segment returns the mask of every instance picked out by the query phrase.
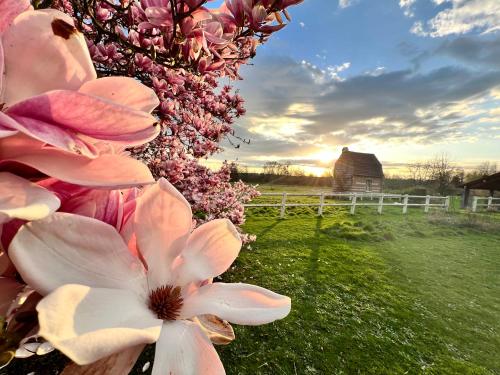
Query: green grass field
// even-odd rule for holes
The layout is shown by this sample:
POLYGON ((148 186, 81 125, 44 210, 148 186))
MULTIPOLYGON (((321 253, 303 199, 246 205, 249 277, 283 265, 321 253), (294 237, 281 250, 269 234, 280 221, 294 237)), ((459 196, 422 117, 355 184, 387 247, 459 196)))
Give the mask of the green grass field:
MULTIPOLYGON (((400 209, 390 207, 379 216, 374 208, 359 208, 353 217, 345 208, 330 208, 323 217, 315 216, 316 208, 287 208, 287 219, 279 219, 279 208, 249 208, 245 231, 258 235, 257 241, 244 249, 233 266, 223 277, 223 281, 253 283, 292 297, 292 312, 286 319, 265 326, 255 327, 235 326, 236 341, 218 349, 229 375, 266 374, 500 374, 500 214, 494 213, 469 215, 461 212, 446 213, 436 209, 425 215, 421 209, 409 209, 408 215, 402 215, 400 209)), ((52 354, 34 362, 20 360, 0 374, 26 374, 34 370, 38 374, 56 374, 65 362, 61 356, 52 354)), ((152 360, 153 351, 151 346, 139 360, 133 374, 140 374, 144 363, 152 360)))
POLYGON ((341 210, 332 215, 321 218, 300 214, 284 220, 267 217, 250 217, 245 227, 247 231, 259 235, 251 250, 244 250, 232 270, 223 277, 225 281, 256 283, 292 297, 293 307, 291 315, 286 320, 262 327, 236 327, 237 340, 229 346, 220 349, 229 374, 401 374, 405 373, 458 374, 481 374, 500 373, 500 231, 496 220, 477 220, 463 215, 435 213, 428 215, 416 210, 405 216, 395 212, 379 216, 370 209, 362 209, 358 215, 352 216, 341 210))

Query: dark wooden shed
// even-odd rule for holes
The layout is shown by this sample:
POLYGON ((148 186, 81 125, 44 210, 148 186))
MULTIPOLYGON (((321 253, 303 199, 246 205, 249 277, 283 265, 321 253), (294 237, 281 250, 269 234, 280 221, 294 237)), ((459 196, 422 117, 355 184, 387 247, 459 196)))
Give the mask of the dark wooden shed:
POLYGON ((469 202, 470 190, 485 190, 489 191, 489 195, 492 196, 494 195, 495 191, 500 191, 500 172, 487 176, 484 176, 480 178, 463 184, 462 203, 462 208, 468 207, 469 202))
POLYGON ((333 190, 336 192, 382 192, 384 175, 382 165, 374 154, 349 151, 348 147, 344 147, 340 156, 335 163, 334 170, 334 175, 333 190))

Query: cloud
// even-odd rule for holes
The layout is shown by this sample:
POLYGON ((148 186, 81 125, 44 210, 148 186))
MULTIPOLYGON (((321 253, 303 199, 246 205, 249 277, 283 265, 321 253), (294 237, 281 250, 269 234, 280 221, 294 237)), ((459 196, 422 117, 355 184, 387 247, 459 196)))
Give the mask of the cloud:
POLYGON ((246 79, 239 84, 242 94, 247 100, 248 115, 238 126, 249 138, 256 140, 248 147, 252 155, 279 155, 311 153, 318 144, 340 145, 366 141, 400 144, 406 142, 428 144, 441 142, 472 141, 488 130, 489 122, 500 122, 500 117, 492 108, 500 107, 500 69, 484 69, 476 70, 454 66, 448 66, 423 73, 406 70, 388 72, 382 71, 375 75, 361 74, 340 80, 330 77, 311 65, 296 62, 288 58, 269 58, 256 61, 256 68, 249 67, 245 73, 246 79), (480 123, 481 118, 488 119, 485 123, 480 123))
MULTIPOLYGON (((452 57, 456 62, 466 66, 481 67, 481 69, 487 69, 500 70, 500 36, 495 37, 491 36, 487 37, 473 36, 461 36, 453 39, 449 39, 444 41, 432 50, 421 51, 415 50, 411 53, 406 54, 410 59, 416 70, 421 66, 422 62, 440 56, 452 57)), ((405 54, 403 50, 406 47, 402 47, 400 53, 405 54)))
POLYGON ((339 0, 338 4, 339 8, 344 9, 353 5, 359 1, 360 0, 339 0))
MULTIPOLYGON (((317 83, 324 83, 331 80, 339 81, 343 81, 345 79, 339 75, 351 67, 351 62, 345 62, 339 65, 330 65, 323 69, 321 69, 315 65, 305 60, 302 60, 301 64, 305 66, 310 70, 311 76, 317 83)), ((322 59, 326 59, 326 55, 317 55, 315 56, 322 59)))
POLYGON ((450 56, 467 63, 478 64, 500 69, 500 36, 495 38, 486 40, 483 38, 463 36, 452 40, 446 41, 435 51, 435 54, 444 54, 450 56))
POLYGON ((305 23, 303 22, 299 22, 300 27, 303 28, 305 27, 305 23))
MULTIPOLYGON (((436 5, 449 7, 437 13, 438 14, 424 24, 422 21, 415 22, 410 31, 415 34, 420 36, 441 37, 456 34, 464 34, 474 31, 484 34, 496 32, 500 30, 500 0, 471 0, 467 1, 461 0, 433 0, 436 5)), ((400 5, 413 2, 411 0, 400 0, 400 5)))
POLYGON ((366 75, 377 76, 378 76, 386 72, 386 68, 382 66, 379 66, 372 70, 369 70, 365 72, 366 75))
POLYGON ((405 16, 410 17, 414 17, 415 13, 414 15, 413 7, 416 2, 416 0, 400 0, 399 2, 399 6, 403 9, 404 13, 405 16))

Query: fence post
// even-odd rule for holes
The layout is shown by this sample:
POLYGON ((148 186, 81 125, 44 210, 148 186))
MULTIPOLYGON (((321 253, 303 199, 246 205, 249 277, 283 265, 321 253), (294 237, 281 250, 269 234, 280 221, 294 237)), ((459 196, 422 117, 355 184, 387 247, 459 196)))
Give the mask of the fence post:
POLYGON ((448 211, 449 211, 450 205, 450 196, 447 196, 445 200, 445 210, 448 211))
POLYGON ((408 194, 406 194, 404 195, 403 208, 403 214, 406 214, 407 213, 408 201, 408 194))
POLYGON ((355 192, 352 197, 352 202, 350 212, 351 214, 355 214, 355 210, 357 198, 357 194, 355 192))
POLYGON ((478 197, 474 196, 476 197, 473 197, 472 210, 472 212, 476 212, 477 211, 477 207, 478 197))
POLYGON ((324 192, 322 192, 320 196, 320 204, 318 210, 318 216, 322 216, 323 214, 324 197, 324 192))
POLYGON ((493 202, 493 198, 491 195, 489 198, 488 196, 487 209, 488 210, 492 209, 491 208, 492 202, 493 202))
POLYGON ((379 214, 382 214, 383 206, 383 202, 384 198, 383 194, 379 196, 378 208, 377 210, 379 214))
POLYGON ((282 195, 282 200, 281 204, 280 217, 281 218, 283 219, 285 217, 286 201, 287 197, 287 193, 285 191, 282 195))
POLYGON ((427 213, 429 211, 430 197, 428 194, 426 197, 424 211, 425 212, 427 213))

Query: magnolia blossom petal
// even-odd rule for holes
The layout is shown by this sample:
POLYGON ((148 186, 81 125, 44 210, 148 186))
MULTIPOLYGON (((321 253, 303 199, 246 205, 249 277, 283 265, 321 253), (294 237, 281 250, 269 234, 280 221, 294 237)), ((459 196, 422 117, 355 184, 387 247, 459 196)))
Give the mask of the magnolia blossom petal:
POLYGON ((10 307, 18 295, 22 290, 24 286, 13 279, 4 277, 0 277, 0 317, 5 317, 10 307))
MULTIPOLYGON (((0 138, 8 137, 14 135, 19 131, 14 128, 17 126, 17 122, 16 122, 4 113, 0 111, 0 138)), ((2 53, 1 38, 0 41, 0 105, 1 103, 1 94, 2 86, 1 88, 2 70, 1 72, 2 66, 2 53)))
POLYGON ((233 224, 228 219, 221 219, 208 222, 195 229, 189 237, 185 248, 181 254, 181 263, 176 272, 177 276, 176 285, 184 285, 193 282, 202 281, 219 275, 226 271, 236 258, 240 250, 242 244, 238 233, 233 224))
POLYGON ((14 218, 29 220, 36 220, 44 218, 57 210, 60 205, 59 199, 51 192, 31 182, 7 172, 0 172, 0 224, 14 218))
MULTIPOLYGON (((159 126, 155 126, 156 119, 148 113, 121 105, 98 97, 74 91, 60 90, 55 90, 21 101, 7 109, 6 113, 15 120, 13 125, 15 129, 47 143, 66 150, 93 157, 96 151, 91 147, 98 139, 123 146, 134 146, 148 142, 156 137, 160 130, 159 126)), ((134 96, 134 92, 130 92, 130 96, 134 96)))
POLYGON ((190 205, 181 194, 166 180, 162 178, 154 185, 150 186, 138 200, 134 223, 138 247, 148 265, 148 276, 152 289, 165 284, 171 284, 171 266, 174 259, 183 250, 192 225, 192 215, 190 205))
POLYGON ((135 79, 128 77, 106 77, 84 83, 78 91, 82 93, 96 96, 107 99, 113 102, 141 111, 150 113, 160 104, 158 98, 153 90, 142 84, 135 79))
POLYGON ((70 284, 61 287, 40 301, 37 307, 40 328, 39 335, 48 340, 51 344, 78 364, 83 365, 88 364, 110 355, 143 343, 153 343, 159 338, 163 321, 156 318, 143 301, 139 299, 132 291, 124 290, 93 288, 81 285, 70 284))
POLYGON ((94 159, 52 148, 43 147, 43 143, 37 141, 24 136, 17 135, 9 138, 0 138, 0 170, 9 170, 9 164, 20 163, 35 169, 47 175, 72 184, 100 188, 110 188, 117 189, 154 183, 154 179, 146 165, 132 158, 123 155, 111 154, 101 154, 94 159))
MULTIPOLYGON (((4 85, 3 85, 5 69, 4 62, 4 53, 2 41, 1 36, 0 39, 0 103, 3 103, 3 99, 4 85)), ((2 135, 2 126, 0 123, 0 137, 4 136, 6 135, 2 135)))
MULTIPOLYGON (((19 15, 12 23, 2 36, 5 56, 4 102, 10 105, 21 100, 55 89, 77 90, 84 82, 97 78, 83 35, 74 26, 73 20, 67 15, 59 11, 47 9, 48 10, 27 11, 19 15)), ((10 4, 14 1, 6 1, 10 4)))
POLYGON ((202 287, 185 299, 182 309, 180 314, 182 318, 188 319, 198 315, 211 314, 235 324, 252 325, 259 325, 269 323, 285 317, 289 314, 291 307, 291 301, 289 297, 283 296, 263 288, 252 285, 240 283, 231 284, 219 283, 213 283, 202 287))
POLYGON ((42 295, 46 294, 65 284, 76 283, 96 287, 126 289, 133 289, 139 294, 146 294, 145 276, 141 262, 129 253, 128 249, 118 233, 113 227, 98 220, 82 216, 65 213, 56 213, 45 219, 28 223, 21 228, 11 242, 9 249, 9 257, 25 281, 42 295))
POLYGON ((186 374, 220 375, 225 374, 223 366, 217 353, 207 336, 197 324, 187 321, 174 321, 172 322, 165 322, 162 328, 160 338, 156 344, 155 357, 152 371, 152 375, 158 375, 173 374, 177 375, 186 374))
POLYGON ((2 0, 0 3, 0 34, 4 32, 10 25, 15 18, 21 13, 29 8, 30 4, 29 0, 2 0))

